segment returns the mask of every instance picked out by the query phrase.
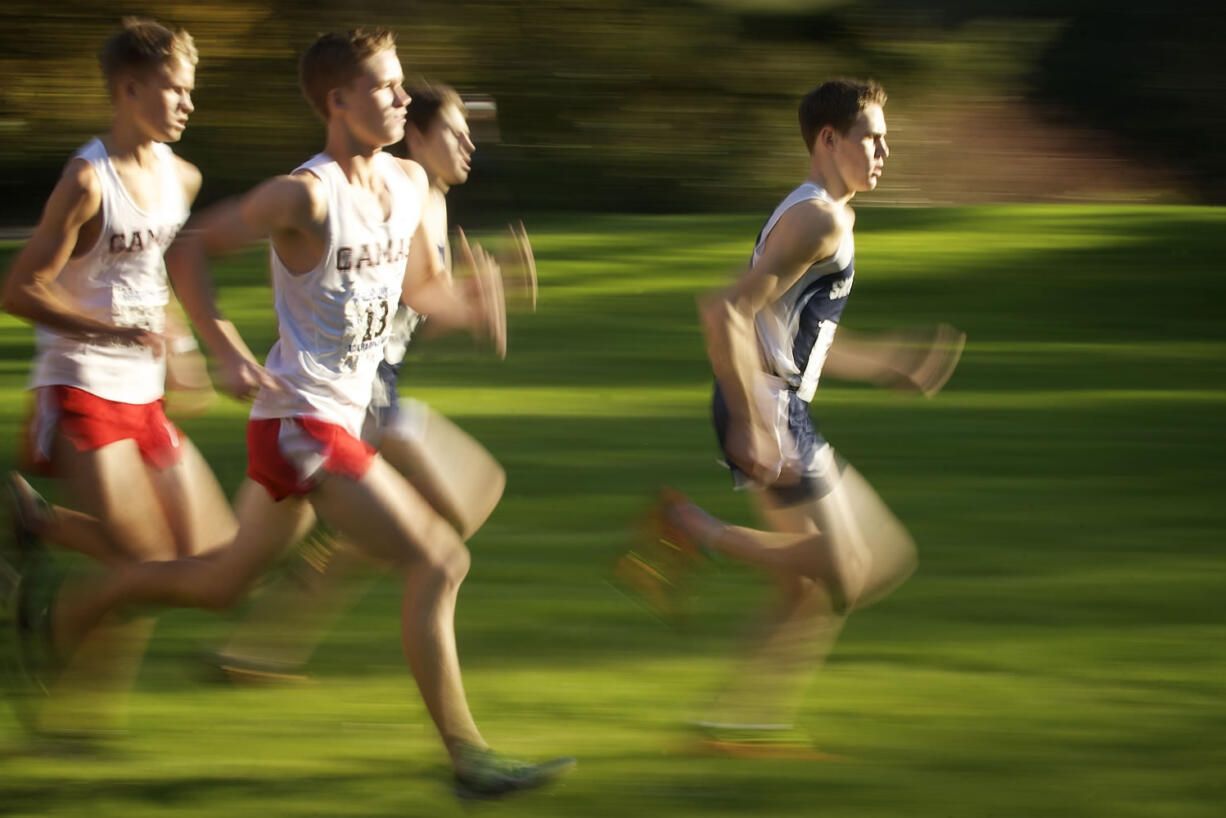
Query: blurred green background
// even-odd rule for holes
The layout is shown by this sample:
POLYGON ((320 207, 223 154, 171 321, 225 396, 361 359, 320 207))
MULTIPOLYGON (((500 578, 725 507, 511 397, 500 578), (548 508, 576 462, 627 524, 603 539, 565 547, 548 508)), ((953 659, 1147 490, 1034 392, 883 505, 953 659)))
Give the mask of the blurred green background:
POLYGON ((875 76, 892 95, 887 111, 895 155, 877 202, 908 204, 1090 200, 1223 202, 1226 198, 1226 156, 1216 145, 1226 120, 1226 15, 1217 1, 1063 0, 541 0, 519 2, 219 0, 135 3, 7 0, 0 15, 0 220, 27 225, 70 152, 107 122, 107 103, 93 55, 122 13, 150 14, 189 29, 199 45, 197 112, 177 150, 206 169, 202 203, 247 188, 254 180, 287 170, 319 148, 321 130, 296 89, 296 56, 320 31, 376 22, 397 30, 406 72, 442 78, 467 93, 490 93, 499 104, 502 142, 480 149, 473 179, 455 205, 475 219, 492 210, 573 209, 636 212, 737 210, 768 206, 793 179, 803 150, 795 120, 796 101, 819 81, 836 75, 875 76))

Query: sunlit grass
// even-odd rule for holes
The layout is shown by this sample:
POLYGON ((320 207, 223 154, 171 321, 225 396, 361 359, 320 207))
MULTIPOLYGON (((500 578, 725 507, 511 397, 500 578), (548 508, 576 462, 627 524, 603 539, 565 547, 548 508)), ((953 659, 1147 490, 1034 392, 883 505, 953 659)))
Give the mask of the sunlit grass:
MULTIPOLYGON (((917 537, 920 572, 890 599, 852 618, 833 657, 808 694, 798 720, 838 761, 735 762, 690 756, 682 722, 702 714, 767 588, 759 576, 724 562, 700 578, 689 622, 667 630, 607 584, 605 574, 635 515, 660 482, 674 483, 737 523, 753 520, 743 497, 728 492, 707 421, 710 379, 692 301, 743 265, 763 214, 706 217, 548 216, 529 219, 543 282, 539 313, 512 315, 511 356, 502 364, 464 338, 420 345, 401 387, 462 423, 505 463, 510 479, 504 503, 471 544, 475 561, 457 617, 469 696, 485 732, 498 746, 532 757, 575 752, 581 766, 563 788, 493 808, 500 814, 532 816, 1085 816, 1216 816, 1226 797, 1221 736, 1226 726, 1224 483, 1226 360, 1220 244, 1226 213, 1218 208, 1006 208, 860 211, 856 286, 846 316, 848 326, 879 327, 951 320, 970 333, 964 362, 945 393, 930 401, 830 381, 814 403, 824 433, 876 486, 917 537)), ((14 722, 0 713, 0 796, 6 813, 25 816, 456 815, 438 745, 399 652, 396 585, 386 577, 343 619, 315 657, 313 684, 285 690, 239 690, 202 683, 194 654, 226 634, 230 619, 180 610, 163 616, 132 706, 131 733, 111 755, 91 759, 29 756, 14 722)), ((261 251, 218 268, 221 302, 258 350, 273 338, 261 251)), ((242 476, 244 406, 227 401, 185 426, 231 489, 242 476)), ((0 415, 8 453, 25 408, 21 391, 31 347, 28 329, 0 316, 0 415)))

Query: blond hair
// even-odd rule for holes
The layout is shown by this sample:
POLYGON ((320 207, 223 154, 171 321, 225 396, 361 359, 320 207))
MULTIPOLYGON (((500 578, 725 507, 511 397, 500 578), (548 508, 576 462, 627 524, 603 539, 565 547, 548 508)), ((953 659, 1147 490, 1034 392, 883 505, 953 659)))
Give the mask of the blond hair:
POLYGON ((319 116, 326 122, 328 118, 327 96, 330 91, 349 83, 361 74, 363 62, 375 54, 395 48, 395 34, 389 30, 381 28, 358 28, 343 32, 333 32, 319 36, 302 56, 299 66, 300 84, 305 97, 319 116))
POLYGON ((101 70, 108 87, 113 91, 115 80, 125 74, 143 75, 177 58, 194 66, 198 61, 198 53, 191 35, 181 28, 172 29, 152 19, 133 17, 124 17, 121 22, 121 29, 108 38, 99 51, 98 59, 101 70))

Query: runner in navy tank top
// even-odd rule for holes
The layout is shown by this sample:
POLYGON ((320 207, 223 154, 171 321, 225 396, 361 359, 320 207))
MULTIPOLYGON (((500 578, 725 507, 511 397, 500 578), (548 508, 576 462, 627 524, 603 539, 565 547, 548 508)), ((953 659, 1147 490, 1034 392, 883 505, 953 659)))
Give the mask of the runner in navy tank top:
POLYGON ((803 685, 829 650, 848 612, 888 593, 914 569, 914 546, 907 532, 863 478, 835 454, 808 414, 823 375, 906 386, 929 395, 942 388, 961 352, 962 334, 947 326, 912 337, 904 333, 852 336, 839 328, 856 276, 851 197, 875 189, 888 156, 882 88, 873 82, 834 81, 818 87, 800 102, 801 133, 810 154, 809 176, 778 205, 759 235, 749 268, 730 289, 701 301, 700 312, 716 384, 712 407, 718 440, 737 487, 750 490, 769 531, 726 525, 672 490, 663 491, 642 542, 617 563, 617 578, 667 613, 677 606, 676 591, 706 552, 717 552, 765 569, 778 585, 779 597, 775 613, 705 720, 698 723, 703 744, 713 751, 735 754, 815 755, 810 743, 790 725, 803 685))

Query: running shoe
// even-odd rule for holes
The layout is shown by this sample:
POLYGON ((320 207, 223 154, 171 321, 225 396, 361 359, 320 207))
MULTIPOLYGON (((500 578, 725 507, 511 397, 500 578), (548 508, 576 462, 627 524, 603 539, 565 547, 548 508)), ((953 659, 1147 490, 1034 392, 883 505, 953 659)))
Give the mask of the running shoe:
POLYGON ((256 686, 301 685, 309 682, 311 677, 303 671, 302 665, 243 657, 221 651, 208 651, 201 655, 201 660, 209 670, 212 679, 237 685, 256 686))
POLYGON ((534 764, 511 759, 488 748, 479 748, 472 745, 464 745, 460 751, 454 774, 454 788, 458 797, 465 800, 493 799, 525 790, 540 788, 553 782, 571 771, 577 765, 574 757, 561 757, 534 764))
POLYGON ((790 725, 749 725, 700 722, 694 725, 697 732, 696 750, 701 754, 750 759, 785 759, 840 760, 837 756, 816 749, 808 735, 790 725))
POLYGON ((689 578, 704 556, 700 548, 677 523, 677 510, 690 501, 676 489, 664 487, 652 507, 638 522, 635 544, 618 559, 613 569, 613 580, 658 616, 668 621, 675 621, 684 617, 686 592, 689 578))

